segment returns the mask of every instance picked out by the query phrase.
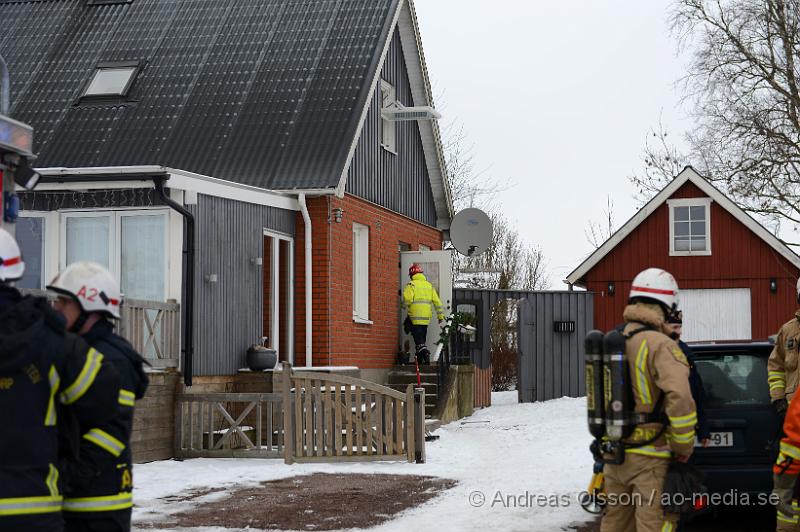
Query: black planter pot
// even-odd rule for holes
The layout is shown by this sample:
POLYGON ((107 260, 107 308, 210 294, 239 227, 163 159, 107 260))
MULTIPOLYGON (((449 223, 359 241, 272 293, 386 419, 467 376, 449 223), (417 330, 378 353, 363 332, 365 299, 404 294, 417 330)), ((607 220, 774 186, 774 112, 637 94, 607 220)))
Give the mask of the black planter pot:
POLYGON ((258 345, 253 345, 248 349, 246 357, 246 362, 249 369, 253 371, 261 371, 275 368, 278 360, 277 351, 274 349, 268 348, 258 345))

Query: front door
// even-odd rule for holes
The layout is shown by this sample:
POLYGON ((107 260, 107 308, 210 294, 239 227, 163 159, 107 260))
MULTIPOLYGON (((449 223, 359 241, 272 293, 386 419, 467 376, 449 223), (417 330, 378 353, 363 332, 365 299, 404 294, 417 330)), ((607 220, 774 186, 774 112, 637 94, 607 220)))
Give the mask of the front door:
MULTIPOLYGON (((399 305, 401 309, 400 316, 401 348, 405 349, 406 345, 410 346, 409 352, 413 354, 414 350, 414 343, 411 335, 404 333, 402 323, 406 316, 405 312, 402 308, 402 290, 409 281, 408 271, 411 265, 416 263, 421 266, 427 279, 437 291, 442 302, 445 316, 452 313, 452 251, 415 251, 401 252, 400 291, 399 305)), ((436 351, 436 343, 440 340, 441 330, 436 320, 434 310, 434 315, 428 328, 427 335, 427 345, 432 354, 436 351)))
POLYGON ((264 231, 264 249, 262 261, 263 267, 263 329, 264 345, 276 349, 280 361, 288 361, 294 365, 293 286, 293 260, 294 254, 292 238, 280 234, 264 231))

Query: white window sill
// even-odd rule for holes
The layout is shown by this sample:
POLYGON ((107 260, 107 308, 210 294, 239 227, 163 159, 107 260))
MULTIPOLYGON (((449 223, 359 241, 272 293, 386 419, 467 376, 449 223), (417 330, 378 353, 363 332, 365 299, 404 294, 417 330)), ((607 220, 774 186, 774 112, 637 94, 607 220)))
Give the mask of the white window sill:
POLYGON ((387 145, 383 144, 381 144, 381 148, 386 151, 394 155, 397 155, 397 151, 394 149, 393 149, 387 145))
POLYGON ((353 320, 354 322, 360 324, 373 325, 374 323, 373 321, 355 316, 354 315, 353 320))
POLYGON ((670 256, 711 256, 712 254, 710 250, 704 251, 676 251, 670 250, 670 256))

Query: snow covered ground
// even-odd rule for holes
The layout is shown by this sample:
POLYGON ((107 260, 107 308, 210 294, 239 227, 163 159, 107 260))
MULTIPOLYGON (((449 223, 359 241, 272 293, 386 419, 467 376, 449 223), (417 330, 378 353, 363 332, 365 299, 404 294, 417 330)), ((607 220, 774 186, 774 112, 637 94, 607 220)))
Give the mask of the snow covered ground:
MULTIPOLYGON (((397 518, 371 530, 387 532, 428 529, 443 531, 556 531, 569 529, 569 525, 586 521, 588 516, 577 503, 577 494, 589 484, 592 462, 588 448, 590 440, 585 421, 585 399, 564 398, 541 403, 516 404, 516 392, 493 393, 492 407, 476 411, 472 417, 445 426, 437 431, 441 439, 427 444, 427 463, 420 465, 402 462, 347 464, 298 464, 287 466, 278 460, 228 459, 201 459, 158 462, 136 466, 134 525, 162 517, 167 513, 189 509, 197 503, 224 497, 224 493, 213 493, 187 502, 169 503, 167 498, 185 495, 191 490, 232 486, 254 486, 257 482, 317 472, 330 473, 373 473, 430 475, 458 480, 457 486, 424 505, 404 511, 397 518)), ((216 532, 224 529, 207 529, 216 532)))

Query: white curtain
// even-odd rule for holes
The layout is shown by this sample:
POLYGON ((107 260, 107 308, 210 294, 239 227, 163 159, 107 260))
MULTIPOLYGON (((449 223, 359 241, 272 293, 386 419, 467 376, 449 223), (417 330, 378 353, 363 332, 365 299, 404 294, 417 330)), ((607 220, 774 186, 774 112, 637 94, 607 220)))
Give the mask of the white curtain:
POLYGON ((110 269, 110 261, 109 238, 111 226, 111 216, 75 217, 66 217, 66 265, 79 261, 93 261, 110 269))
POLYGON ((163 301, 165 297, 165 281, 166 277, 165 242, 166 216, 162 214, 154 215, 121 216, 121 287, 124 295, 129 298, 163 301))

